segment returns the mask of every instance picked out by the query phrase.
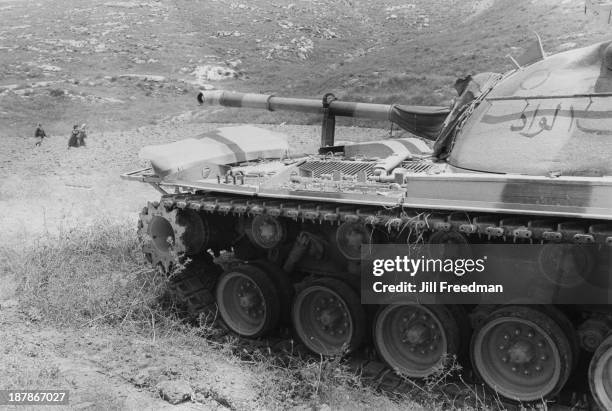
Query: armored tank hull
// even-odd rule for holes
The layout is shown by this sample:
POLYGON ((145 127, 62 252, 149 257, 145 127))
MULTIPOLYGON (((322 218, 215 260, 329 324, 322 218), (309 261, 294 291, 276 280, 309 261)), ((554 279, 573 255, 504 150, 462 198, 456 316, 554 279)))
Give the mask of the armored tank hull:
POLYGON ((151 161, 151 168, 124 174, 124 178, 152 184, 164 194, 141 210, 138 230, 148 262, 168 273, 181 266, 173 286, 191 312, 218 315, 231 331, 251 339, 274 334, 280 326, 291 326, 296 337, 314 354, 339 355, 370 345, 389 369, 404 377, 423 378, 436 373, 449 357, 455 356, 493 390, 509 400, 523 402, 554 400, 571 379, 588 378, 592 396, 602 409, 612 409, 612 308, 608 305, 610 273, 609 252, 612 241, 612 182, 609 160, 612 150, 612 86, 611 47, 605 43, 544 58, 506 74, 487 73, 457 81, 458 99, 452 107, 420 107, 342 102, 327 94, 321 101, 213 91, 199 93, 201 104, 321 113, 323 121, 320 152, 306 155, 293 153, 285 136, 252 126, 226 127, 190 140, 143 148, 140 156, 151 161), (506 263, 517 276, 526 267, 548 261, 545 272, 567 279, 549 288, 524 283, 525 295, 511 301, 430 303, 398 302, 363 304, 363 245, 399 245, 414 244, 464 246, 542 245, 537 262, 507 255, 506 263), (390 121, 412 133, 415 137, 336 145, 334 135, 335 116, 355 116, 390 121), (566 300, 558 298, 563 283, 580 294, 566 300), (236 263, 222 269, 214 260, 231 254, 236 263), (562 261, 570 254, 573 266, 549 264, 562 261), (596 276, 598 281, 581 281, 586 276, 596 276))

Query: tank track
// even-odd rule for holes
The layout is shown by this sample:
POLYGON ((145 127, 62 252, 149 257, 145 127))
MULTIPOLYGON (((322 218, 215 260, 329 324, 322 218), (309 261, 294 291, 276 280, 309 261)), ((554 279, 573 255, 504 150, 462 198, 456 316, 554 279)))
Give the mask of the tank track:
MULTIPOLYGON (((141 211, 138 230, 143 246, 143 252, 150 263, 165 271, 170 271, 177 262, 184 261, 190 242, 180 228, 173 230, 174 244, 170 244, 168 253, 155 252, 149 233, 152 215, 178 222, 177 211, 184 210, 218 218, 229 218, 233 221, 245 217, 267 215, 296 222, 338 225, 345 223, 364 223, 390 231, 401 232, 406 231, 413 235, 432 237, 438 242, 443 242, 450 237, 459 234, 469 239, 474 237, 496 242, 528 242, 612 245, 612 223, 601 221, 490 214, 477 214, 460 211, 444 212, 396 208, 390 209, 367 206, 348 206, 329 203, 295 200, 288 201, 255 199, 238 195, 197 192, 163 196, 159 202, 152 202, 141 211)), ((208 253, 196 253, 184 270, 176 277, 172 279, 170 287, 192 315, 217 313, 214 289, 222 269, 212 261, 208 253)), ((568 334, 575 365, 578 354, 578 333, 583 347, 588 351, 594 351, 605 338, 612 328, 612 318, 611 313, 598 311, 592 315, 587 310, 578 314, 594 322, 597 326, 580 328, 551 307, 548 313, 564 329, 570 328, 568 334)), ((391 368, 379 361, 357 357, 350 361, 352 368, 379 389, 396 394, 408 393, 415 386, 395 374, 391 368)), ((470 313, 471 326, 476 330, 482 325, 482 321, 493 311, 494 307, 479 307, 470 313)), ((345 278, 343 274, 313 270, 305 276, 345 278)), ((247 255, 237 255, 239 260, 253 260, 247 255)), ((244 237, 231 243, 228 248, 235 247, 244 237)), ((218 256, 220 250, 213 248, 213 252, 218 256)), ((570 404, 576 406, 575 396, 570 404)), ((268 254, 269 261, 274 259, 268 254)))
POLYGON ((195 259, 188 263, 187 267, 171 277, 169 282, 168 289, 173 300, 184 307, 184 310, 191 316, 196 317, 206 322, 215 322, 217 318, 217 308, 214 293, 216 282, 223 269, 218 265, 210 261, 203 261, 195 259))
POLYGON ((484 236, 490 239, 501 239, 505 241, 528 240, 545 242, 549 241, 580 244, 595 244, 612 245, 612 223, 605 221, 597 222, 555 218, 530 217, 506 215, 469 213, 463 211, 445 212, 396 208, 391 210, 378 207, 340 206, 331 203, 294 200, 285 202, 277 200, 268 201, 251 199, 236 195, 221 194, 217 195, 211 194, 204 195, 180 194, 162 197, 160 204, 167 209, 189 209, 222 215, 231 215, 238 216, 268 214, 272 216, 319 223, 363 222, 376 226, 394 229, 408 228, 420 232, 446 232, 455 231, 468 235, 484 236), (471 214, 476 215, 470 219, 471 214))

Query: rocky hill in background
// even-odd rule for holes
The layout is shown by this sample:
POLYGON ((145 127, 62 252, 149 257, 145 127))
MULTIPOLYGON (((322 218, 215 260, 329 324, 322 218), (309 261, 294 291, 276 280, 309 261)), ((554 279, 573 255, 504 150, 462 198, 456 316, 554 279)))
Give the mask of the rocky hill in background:
MULTIPOLYGON (((507 54, 519 55, 538 32, 550 53, 603 40, 611 28, 593 24, 584 13, 584 0, 383 0, 375 2, 363 0, 253 0, 247 1, 197 0, 115 1, 21 0, 0 0, 0 121, 0 136, 30 136, 34 124, 41 120, 51 134, 66 134, 73 124, 88 123, 93 130, 110 131, 149 125, 168 120, 237 121, 236 113, 196 109, 193 95, 200 88, 222 88, 319 98, 324 92, 333 92, 341 98, 365 101, 423 104, 447 104, 454 94, 451 86, 457 76, 488 70, 501 71, 511 68, 507 54)), ((247 122, 314 122, 311 118, 286 114, 243 113, 238 119, 247 122)))

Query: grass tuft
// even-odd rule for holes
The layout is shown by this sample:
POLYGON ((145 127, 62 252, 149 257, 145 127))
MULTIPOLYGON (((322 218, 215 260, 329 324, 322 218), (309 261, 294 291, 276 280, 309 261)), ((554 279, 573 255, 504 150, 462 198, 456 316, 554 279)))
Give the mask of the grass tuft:
POLYGON ((36 241, 32 246, 21 252, 15 252, 9 273, 18 281, 16 292, 20 306, 33 320, 44 319, 61 325, 80 326, 96 323, 114 326, 129 324, 137 326, 150 325, 156 318, 163 318, 168 314, 161 312, 160 299, 164 292, 166 279, 155 271, 143 265, 135 229, 129 224, 101 220, 90 225, 62 231, 57 235, 47 234, 36 241))

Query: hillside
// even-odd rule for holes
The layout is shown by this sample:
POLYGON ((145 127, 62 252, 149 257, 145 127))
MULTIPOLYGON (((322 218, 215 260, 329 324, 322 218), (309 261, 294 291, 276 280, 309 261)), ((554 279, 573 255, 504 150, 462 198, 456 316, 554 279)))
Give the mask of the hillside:
POLYGON ((29 136, 36 121, 44 122, 49 133, 66 135, 72 124, 88 123, 93 130, 106 131, 138 127, 171 118, 224 121, 287 122, 312 122, 316 120, 291 114, 246 113, 202 111, 194 106, 195 91, 201 88, 222 88, 318 98, 325 92, 334 92, 341 98, 365 101, 423 104, 446 104, 455 95, 451 86, 457 76, 489 70, 502 71, 510 67, 506 54, 519 55, 538 31, 549 53, 605 39, 608 28, 593 24, 584 13, 582 0, 545 1, 525 0, 434 0, 387 0, 376 2, 362 0, 296 1, 253 0, 248 2, 209 0, 107 1, 83 0, 77 3, 65 0, 1 0, 0 19, 9 23, 0 28, 0 136, 29 136))

